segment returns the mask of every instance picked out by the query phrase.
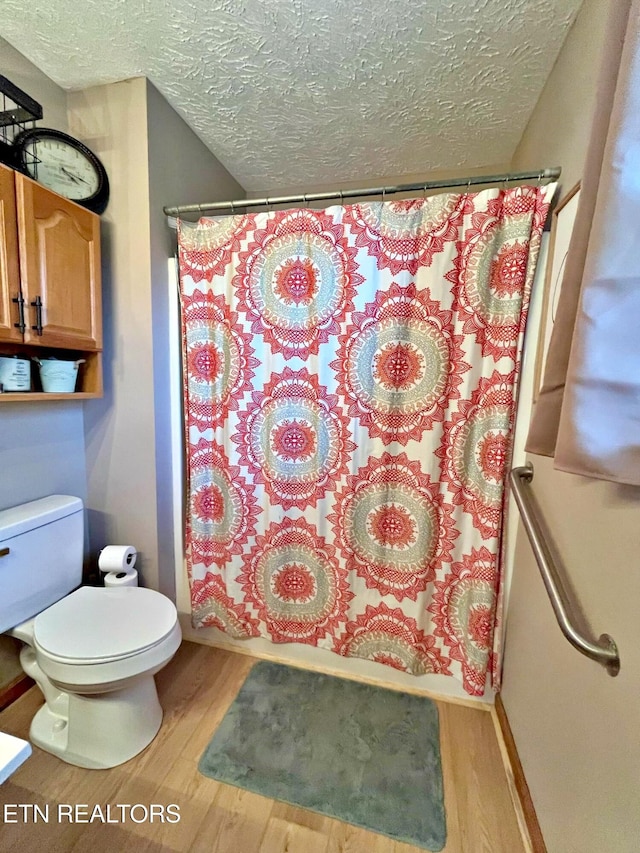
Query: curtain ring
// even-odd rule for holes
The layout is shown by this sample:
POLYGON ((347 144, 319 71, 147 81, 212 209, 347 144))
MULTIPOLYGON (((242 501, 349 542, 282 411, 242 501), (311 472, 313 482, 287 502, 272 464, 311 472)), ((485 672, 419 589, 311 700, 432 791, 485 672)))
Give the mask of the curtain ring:
POLYGON ((471 176, 468 180, 467 185, 467 189, 466 194, 468 195, 470 194, 471 178, 471 176))
POLYGON ((266 196, 265 201, 268 213, 269 211, 270 213, 272 209, 270 199, 267 197, 266 196))
POLYGON ((307 205, 307 198, 306 194, 307 193, 303 194, 303 203, 306 208, 307 205))
POLYGON ((344 203, 343 192, 341 189, 339 192, 340 201, 340 205, 343 206, 344 203))
POLYGON ((232 216, 235 215, 234 205, 234 201, 230 201, 231 214, 232 216))
POLYGON ((423 188, 423 199, 426 200, 427 183, 426 185, 426 182, 423 188))
POLYGON ((385 189, 383 186, 382 191, 382 202, 384 205, 385 199, 385 189))

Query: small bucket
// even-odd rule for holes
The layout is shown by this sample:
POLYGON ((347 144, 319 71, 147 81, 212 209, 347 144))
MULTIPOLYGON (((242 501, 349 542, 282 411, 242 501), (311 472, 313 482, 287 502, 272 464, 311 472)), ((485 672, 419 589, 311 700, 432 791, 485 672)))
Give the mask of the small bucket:
POLYGON ((84 359, 70 361, 58 360, 54 358, 41 360, 35 357, 35 360, 39 366, 39 371, 42 388, 44 392, 63 393, 74 392, 76 384, 79 365, 85 361, 84 359))

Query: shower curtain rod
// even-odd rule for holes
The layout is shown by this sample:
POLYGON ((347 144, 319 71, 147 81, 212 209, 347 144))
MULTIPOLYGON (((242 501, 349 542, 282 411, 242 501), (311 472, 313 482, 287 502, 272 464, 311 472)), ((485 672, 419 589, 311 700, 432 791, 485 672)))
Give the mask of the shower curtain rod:
POLYGON ((557 179, 561 172, 561 167, 553 167, 531 172, 523 172, 498 175, 482 175, 465 178, 448 179, 400 185, 359 189, 349 189, 289 196, 259 198, 186 205, 162 208, 167 216, 180 216, 184 214, 199 213, 229 209, 233 213, 236 208, 257 207, 285 204, 304 203, 334 199, 341 201, 347 198, 395 194, 399 193, 430 190, 464 186, 468 187, 476 185, 500 183, 521 182, 532 180, 543 182, 549 182, 557 179))

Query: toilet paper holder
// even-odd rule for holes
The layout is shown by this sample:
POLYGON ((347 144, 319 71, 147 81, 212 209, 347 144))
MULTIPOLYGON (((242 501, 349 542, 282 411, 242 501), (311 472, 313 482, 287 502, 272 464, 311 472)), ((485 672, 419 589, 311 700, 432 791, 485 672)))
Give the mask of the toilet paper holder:
POLYGON ((131 572, 134 568, 137 558, 137 551, 134 546, 128 545, 107 545, 99 552, 98 561, 98 570, 103 573, 118 572, 131 572))

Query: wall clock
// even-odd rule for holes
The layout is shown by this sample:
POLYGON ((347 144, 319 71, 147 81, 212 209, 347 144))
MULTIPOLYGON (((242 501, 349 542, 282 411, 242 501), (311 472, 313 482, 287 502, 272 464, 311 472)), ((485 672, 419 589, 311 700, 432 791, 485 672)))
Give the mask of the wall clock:
POLYGON ((109 184, 106 170, 97 156, 81 142, 61 131, 45 128, 32 128, 22 132, 12 141, 16 151, 16 163, 19 170, 48 188, 100 215, 106 208, 109 198, 109 184))

